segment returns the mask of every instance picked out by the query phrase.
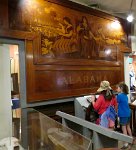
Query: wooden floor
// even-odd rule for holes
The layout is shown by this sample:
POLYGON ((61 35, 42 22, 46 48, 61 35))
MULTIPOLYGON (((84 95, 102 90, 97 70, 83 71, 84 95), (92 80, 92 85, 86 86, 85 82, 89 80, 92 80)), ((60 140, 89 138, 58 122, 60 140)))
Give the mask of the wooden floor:
MULTIPOLYGON (((129 148, 125 149, 126 150, 136 150, 136 142, 135 144, 130 146, 129 148)), ((123 145, 123 142, 119 141, 119 147, 120 149, 123 145)))

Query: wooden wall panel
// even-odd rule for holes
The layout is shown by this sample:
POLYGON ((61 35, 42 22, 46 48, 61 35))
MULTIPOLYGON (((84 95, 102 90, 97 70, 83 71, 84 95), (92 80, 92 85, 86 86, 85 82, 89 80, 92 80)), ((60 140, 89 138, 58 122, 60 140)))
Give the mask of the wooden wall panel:
POLYGON ((120 22, 120 20, 103 14, 102 16, 99 11, 94 15, 92 8, 90 11, 85 10, 86 8, 79 10, 78 5, 75 9, 71 9, 69 5, 63 6, 56 4, 56 1, 53 2, 41 0, 41 1, 38 0, 31 2, 22 1, 22 7, 19 7, 19 1, 18 3, 13 0, 10 0, 10 7, 9 11, 10 19, 10 28, 13 29, 24 30, 32 32, 39 32, 41 35, 41 41, 38 49, 34 51, 34 58, 35 64, 56 64, 81 65, 85 65, 90 64, 91 59, 92 60, 117 61, 117 51, 121 50, 127 52, 131 50, 128 46, 126 28, 124 23, 124 28, 121 26, 123 22, 120 22), (18 16, 12 11, 15 10, 18 16))
POLYGON ((30 86, 28 90, 29 94, 30 92, 31 94, 29 98, 29 102, 35 101, 34 100, 34 98, 41 100, 46 100, 56 98, 61 98, 66 97, 80 95, 84 95, 93 92, 95 92, 99 85, 102 80, 108 80, 111 84, 112 86, 117 84, 117 83, 121 81, 120 71, 120 67, 103 68, 99 68, 95 67, 94 68, 90 68, 87 70, 67 70, 67 68, 64 69, 66 70, 58 70, 60 69, 54 70, 40 70, 40 66, 39 69, 35 70, 34 75, 34 76, 31 75, 31 79, 29 80, 30 86))
POLYGON ((33 1, 17 0, 8 0, 8 11, 4 8, 3 13, 5 10, 9 17, 9 28, 5 30, 0 30, 0 36, 5 37, 25 40, 26 62, 27 93, 27 103, 67 97, 83 95, 96 91, 100 84, 101 80, 108 80, 113 87, 119 82, 124 80, 124 64, 123 59, 124 57, 123 52, 131 52, 128 37, 130 33, 130 27, 125 20, 111 16, 107 14, 69 1, 61 0, 37 0, 33 1), (118 29, 113 26, 116 21, 118 22, 118 29))
POLYGON ((9 25, 8 22, 8 0, 1 0, 0 3, 0 28, 6 28, 7 29, 9 25))

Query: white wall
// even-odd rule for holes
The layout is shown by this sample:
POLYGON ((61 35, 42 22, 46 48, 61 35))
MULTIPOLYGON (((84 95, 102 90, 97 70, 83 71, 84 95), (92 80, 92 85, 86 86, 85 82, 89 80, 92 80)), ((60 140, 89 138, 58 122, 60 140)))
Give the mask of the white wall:
POLYGON ((132 52, 136 52, 136 36, 134 35, 135 36, 131 36, 131 40, 132 52))
POLYGON ((3 44, 1 45, 0 46, 0 140, 6 137, 8 137, 12 136, 12 120, 11 103, 11 87, 10 83, 11 79, 10 76, 10 56, 9 49, 8 45, 3 44))

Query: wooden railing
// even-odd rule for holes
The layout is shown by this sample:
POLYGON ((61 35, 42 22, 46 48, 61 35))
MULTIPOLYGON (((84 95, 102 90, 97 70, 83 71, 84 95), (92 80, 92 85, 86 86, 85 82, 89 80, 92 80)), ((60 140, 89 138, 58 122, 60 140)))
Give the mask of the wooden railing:
POLYGON ((90 129, 91 131, 92 129, 93 133, 92 139, 93 143, 93 150, 97 150, 101 148, 110 147, 117 148, 118 146, 118 141, 122 141, 130 143, 132 143, 133 139, 132 137, 126 135, 113 131, 112 131, 108 129, 95 124, 84 120, 80 118, 70 115, 60 111, 57 111, 56 114, 57 115, 61 117, 62 117, 62 124, 69 127, 69 126, 72 127, 74 123, 75 125, 76 123, 76 128, 78 128, 78 125, 81 127, 88 129, 88 133, 90 129))

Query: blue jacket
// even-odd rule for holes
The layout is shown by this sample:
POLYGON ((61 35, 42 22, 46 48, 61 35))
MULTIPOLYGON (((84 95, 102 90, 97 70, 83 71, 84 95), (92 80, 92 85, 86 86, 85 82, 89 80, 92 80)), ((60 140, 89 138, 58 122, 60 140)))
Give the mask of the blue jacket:
POLYGON ((116 112, 113 106, 110 105, 103 114, 102 113, 100 120, 101 118, 100 125, 106 128, 110 127, 109 126, 109 119, 110 119, 115 122, 116 116, 116 112))

